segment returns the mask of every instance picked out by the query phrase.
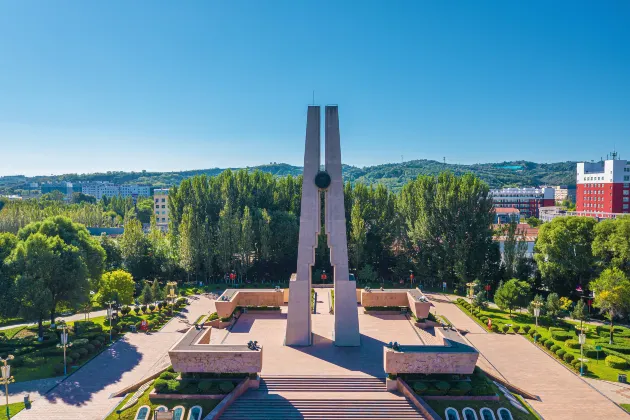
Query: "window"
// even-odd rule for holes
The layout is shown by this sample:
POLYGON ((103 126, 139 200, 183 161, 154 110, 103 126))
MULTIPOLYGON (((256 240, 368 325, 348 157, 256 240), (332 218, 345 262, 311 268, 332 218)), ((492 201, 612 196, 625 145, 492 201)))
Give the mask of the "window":
POLYGON ((162 198, 161 201, 163 204, 165 202, 165 198, 162 198))
POLYGON ((630 201, 630 198, 628 197, 623 197, 623 202, 627 202, 630 201))
POLYGON ((624 176, 624 181, 630 181, 630 176, 624 176))
POLYGON ((623 209, 628 209, 629 208, 629 204, 623 204, 623 209))
POLYGON ((623 193, 623 195, 629 195, 630 193, 630 191, 628 190, 624 190, 623 193))

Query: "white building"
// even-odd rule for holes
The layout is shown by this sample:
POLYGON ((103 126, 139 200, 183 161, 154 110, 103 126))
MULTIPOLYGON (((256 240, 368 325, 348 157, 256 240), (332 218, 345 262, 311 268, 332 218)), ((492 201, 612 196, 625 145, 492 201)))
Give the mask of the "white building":
POLYGON ((131 197, 135 200, 139 197, 150 197, 150 187, 148 186, 128 184, 122 185, 117 185, 106 182, 90 182, 82 185, 82 193, 88 195, 94 196, 98 200, 102 199, 102 197, 112 197, 116 196, 127 197, 131 197))
POLYGON ((154 189, 154 212, 157 226, 166 231, 169 221, 168 198, 168 189, 154 189))
POLYGON ((555 192, 553 188, 549 187, 543 187, 539 188, 511 188, 495 189, 489 190, 493 200, 495 208, 515 208, 519 210, 521 217, 527 218, 533 216, 538 217, 538 210, 540 207, 551 206, 555 205, 555 192))

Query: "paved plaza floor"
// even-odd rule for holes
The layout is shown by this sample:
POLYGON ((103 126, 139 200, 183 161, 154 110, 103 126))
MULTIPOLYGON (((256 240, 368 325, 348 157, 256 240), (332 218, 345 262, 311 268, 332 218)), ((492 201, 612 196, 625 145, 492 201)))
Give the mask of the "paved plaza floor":
POLYGON ((459 329, 470 331, 464 335, 468 341, 480 351, 481 355, 478 364, 485 368, 484 363, 489 364, 491 369, 500 372, 501 376, 511 383, 539 396, 541 401, 528 401, 535 410, 548 420, 556 419, 561 420, 607 420, 629 418, 628 414, 578 376, 524 338, 518 335, 489 334, 451 302, 451 298, 441 294, 426 294, 435 306, 433 311, 445 316, 459 329))

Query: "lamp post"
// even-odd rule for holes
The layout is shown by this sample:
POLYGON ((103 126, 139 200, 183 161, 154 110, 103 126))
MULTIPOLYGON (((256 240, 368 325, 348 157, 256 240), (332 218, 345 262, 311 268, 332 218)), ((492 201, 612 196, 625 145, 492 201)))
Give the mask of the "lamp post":
POLYGON ((583 376, 583 365, 584 361, 583 354, 583 347, 586 341, 586 336, 583 331, 582 329, 579 336, 579 341, 581 353, 580 366, 580 376, 583 376))
POLYGON ((537 341, 537 334, 538 322, 538 318, 540 315, 540 309, 543 304, 542 302, 537 301, 533 301, 532 304, 534 308, 535 324, 535 332, 534 336, 535 344, 537 341))
POLYGON ((109 324, 110 328, 109 332, 110 342, 111 345, 112 339, 112 322, 113 314, 112 305, 116 303, 113 301, 109 301, 105 303, 105 304, 109 306, 107 314, 109 319, 109 324))
POLYGON ((470 299, 471 305, 474 294, 474 288, 476 285, 476 283, 474 282, 465 283, 467 284, 465 285, 469 288, 468 293, 468 298, 470 299))
POLYGON ((176 296, 174 287, 177 285, 177 282, 168 282, 166 285, 170 287, 169 292, 167 299, 171 299, 171 303, 170 312, 172 316, 173 312, 174 300, 176 296))
POLYGON ((1 377, 0 384, 5 385, 6 407, 6 413, 7 419, 10 419, 9 403, 8 396, 9 395, 8 390, 8 384, 14 382, 14 378, 10 374, 10 366, 7 362, 10 360, 14 359, 14 355, 9 355, 4 359, 0 358, 0 363, 4 364, 0 367, 1 373, 1 377))
POLYGON ((64 360, 64 375, 67 375, 67 360, 66 356, 67 348, 68 346, 69 348, 68 339, 67 327, 64 321, 59 327, 62 331, 60 336, 60 340, 62 348, 63 348, 64 360))

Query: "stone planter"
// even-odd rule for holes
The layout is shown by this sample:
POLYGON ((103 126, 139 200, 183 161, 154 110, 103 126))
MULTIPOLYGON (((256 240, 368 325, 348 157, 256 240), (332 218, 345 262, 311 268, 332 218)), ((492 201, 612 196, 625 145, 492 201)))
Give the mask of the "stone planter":
POLYGON ((398 383, 397 379, 390 379, 389 377, 387 378, 386 379, 386 388, 388 392, 397 392, 398 390, 398 383))

